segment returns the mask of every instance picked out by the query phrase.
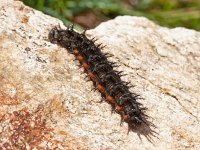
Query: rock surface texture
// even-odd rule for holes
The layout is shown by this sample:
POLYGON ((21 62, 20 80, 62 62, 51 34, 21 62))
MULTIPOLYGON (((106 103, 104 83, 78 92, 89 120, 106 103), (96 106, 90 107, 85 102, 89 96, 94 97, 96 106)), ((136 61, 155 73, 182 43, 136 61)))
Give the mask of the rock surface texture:
POLYGON ((121 66, 117 70, 122 70, 128 75, 123 77, 123 81, 129 81, 136 87, 131 90, 141 95, 145 99, 140 101, 144 106, 148 108, 147 114, 151 117, 150 121, 156 125, 155 131, 158 133, 157 137, 151 136, 149 141, 147 135, 136 132, 128 132, 127 124, 125 123, 120 126, 120 116, 111 112, 110 105, 104 102, 100 103, 101 99, 101 95, 97 92, 91 91, 93 87, 92 82, 88 82, 84 79, 83 68, 79 69, 77 61, 74 61, 74 56, 68 53, 65 49, 53 44, 48 41, 48 33, 52 27, 59 26, 65 28, 61 21, 58 20, 26 6, 21 1, 5 0, 1 0, 0 5, 0 20, 1 24, 0 29, 0 149, 61 149, 65 150, 70 149, 98 150, 102 149, 111 150, 115 149, 122 150, 140 150, 149 149, 154 150, 158 149, 167 150, 181 150, 186 149, 191 150, 200 149, 200 37, 200 33, 196 31, 183 28, 176 28, 172 29, 161 27, 142 17, 132 17, 128 16, 118 17, 113 20, 103 23, 93 30, 86 31, 88 37, 95 37, 99 39, 98 42, 108 46, 102 50, 111 54, 114 56, 109 59, 115 61, 121 66))

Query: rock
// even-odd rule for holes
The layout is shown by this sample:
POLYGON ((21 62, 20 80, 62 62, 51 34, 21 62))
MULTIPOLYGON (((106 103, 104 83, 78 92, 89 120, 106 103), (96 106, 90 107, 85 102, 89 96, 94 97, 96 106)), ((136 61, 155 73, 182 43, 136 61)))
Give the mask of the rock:
POLYGON ((58 20, 26 6, 21 1, 5 0, 1 0, 0 5, 0 18, 1 22, 0 31, 0 114, 0 147, 7 149, 31 149, 35 148, 39 149, 108 149, 134 150, 145 149, 160 149, 164 150, 171 149, 200 149, 200 127, 199 123, 200 117, 200 38, 200 33, 196 31, 183 28, 177 28, 171 29, 159 26, 145 18, 141 17, 133 17, 127 16, 119 17, 101 24, 97 28, 87 31, 88 37, 97 37, 99 42, 108 46, 102 50, 113 54, 112 60, 117 62, 122 66, 117 69, 124 71, 127 75, 122 79, 130 82, 136 87, 132 90, 142 96, 145 100, 140 100, 142 104, 148 108, 147 114, 151 117, 150 121, 156 125, 154 131, 158 133, 157 137, 153 136, 149 137, 141 132, 128 132, 126 122, 120 126, 120 117, 117 113, 112 115, 110 105, 104 102, 100 103, 101 97, 98 92, 90 91, 93 87, 92 82, 87 82, 84 78, 83 69, 78 67, 78 62, 74 61, 74 56, 68 53, 65 49, 53 44, 48 41, 48 33, 50 29, 56 26, 60 26, 64 29, 62 22, 58 20))

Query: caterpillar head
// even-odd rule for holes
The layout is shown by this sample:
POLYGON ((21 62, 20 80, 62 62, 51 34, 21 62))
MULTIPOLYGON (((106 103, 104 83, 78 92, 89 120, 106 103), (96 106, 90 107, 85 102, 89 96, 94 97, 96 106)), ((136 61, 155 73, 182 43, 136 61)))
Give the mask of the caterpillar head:
POLYGON ((60 36, 59 34, 59 30, 57 28, 53 28, 49 33, 48 37, 51 43, 56 44, 57 44, 60 36))

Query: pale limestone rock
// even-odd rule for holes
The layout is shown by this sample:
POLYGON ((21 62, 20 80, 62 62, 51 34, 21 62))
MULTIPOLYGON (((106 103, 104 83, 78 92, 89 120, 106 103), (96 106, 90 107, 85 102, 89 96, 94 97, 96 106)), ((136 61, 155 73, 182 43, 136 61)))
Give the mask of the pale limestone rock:
POLYGON ((1 23, 0 30, 0 96, 0 147, 5 147, 22 148, 30 149, 34 147, 40 148, 77 149, 117 149, 121 150, 160 149, 164 150, 173 149, 200 149, 200 124, 199 126, 200 115, 200 33, 196 31, 183 28, 168 29, 157 25, 143 17, 133 17, 125 16, 103 23, 93 30, 87 32, 88 37, 96 37, 100 40, 98 41, 108 46, 102 50, 113 54, 112 60, 116 61, 122 66, 118 68, 128 74, 122 80, 129 81, 136 86, 133 90, 144 98, 141 102, 149 109, 147 114, 152 117, 151 121, 158 127, 154 130, 158 133, 157 137, 152 137, 152 144, 143 134, 139 135, 135 132, 131 132, 127 135, 127 124, 120 125, 120 115, 111 113, 110 105, 104 102, 99 104, 101 97, 99 93, 91 91, 93 86, 91 82, 86 82, 84 74, 81 74, 83 70, 78 68, 78 62, 74 61, 74 56, 67 53, 65 49, 50 43, 47 38, 49 30, 55 26, 60 26, 64 28, 63 22, 23 5, 20 1, 6 0, 1 0, 0 5, 0 19, 1 23))

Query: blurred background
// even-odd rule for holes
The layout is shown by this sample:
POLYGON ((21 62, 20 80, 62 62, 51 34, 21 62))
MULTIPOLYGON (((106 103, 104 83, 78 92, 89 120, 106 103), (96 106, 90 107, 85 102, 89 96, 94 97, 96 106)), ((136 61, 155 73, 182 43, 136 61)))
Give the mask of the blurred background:
POLYGON ((117 17, 115 16, 123 15, 140 16, 144 16, 163 26, 170 27, 176 27, 180 26, 189 28, 191 29, 200 30, 200 0, 22 0, 26 5, 44 12, 45 13, 60 19, 67 25, 73 22, 81 28, 86 28, 90 29, 95 27, 102 22, 117 17))

